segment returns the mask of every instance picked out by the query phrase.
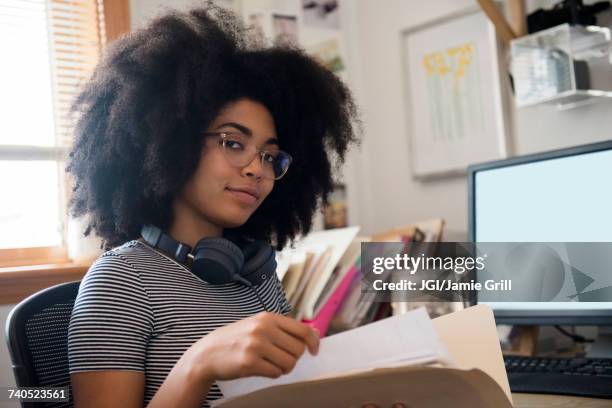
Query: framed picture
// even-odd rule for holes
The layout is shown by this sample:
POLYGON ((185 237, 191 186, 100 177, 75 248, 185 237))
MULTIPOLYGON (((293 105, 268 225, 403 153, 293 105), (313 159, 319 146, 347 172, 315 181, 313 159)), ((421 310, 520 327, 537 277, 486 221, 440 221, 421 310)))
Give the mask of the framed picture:
POLYGON ((509 154, 509 96, 502 82, 507 80, 507 75, 500 72, 498 40, 493 26, 483 12, 475 8, 416 27, 402 31, 401 36, 404 81, 407 111, 407 127, 409 135, 413 176, 418 179, 451 175, 465 174, 466 167, 470 164, 504 158, 509 154))

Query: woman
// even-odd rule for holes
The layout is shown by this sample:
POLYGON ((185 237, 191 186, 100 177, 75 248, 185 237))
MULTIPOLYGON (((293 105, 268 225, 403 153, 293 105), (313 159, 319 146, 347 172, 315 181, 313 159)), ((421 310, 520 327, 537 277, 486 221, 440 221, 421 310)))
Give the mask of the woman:
POLYGON ((308 233, 319 200, 325 201, 332 187, 332 155, 341 162, 349 145, 356 140, 356 110, 350 93, 338 78, 299 50, 285 47, 260 48, 250 44, 248 34, 234 14, 211 5, 185 14, 169 13, 111 46, 72 108, 78 115, 75 144, 67 168, 74 178, 72 215, 88 217, 87 233, 94 231, 103 241, 107 252, 94 263, 81 284, 71 320, 69 335, 69 362, 76 407, 201 407, 222 396, 215 382, 255 375, 275 378, 290 371, 305 350, 316 354, 319 335, 307 326, 286 316, 290 309, 281 286, 268 261, 262 267, 271 278, 254 283, 235 273, 230 280, 205 279, 211 268, 199 268, 197 251, 202 242, 234 248, 231 253, 244 259, 244 269, 267 247, 282 248, 299 233, 308 233), (176 246, 164 249, 160 237, 176 246))

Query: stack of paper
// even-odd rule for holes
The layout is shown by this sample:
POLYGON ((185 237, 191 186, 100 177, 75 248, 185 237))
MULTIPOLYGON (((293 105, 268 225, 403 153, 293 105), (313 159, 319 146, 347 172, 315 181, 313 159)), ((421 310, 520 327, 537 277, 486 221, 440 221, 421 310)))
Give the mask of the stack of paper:
POLYGON ((353 371, 400 365, 435 364, 452 365, 445 347, 440 341, 424 307, 400 316, 395 316, 348 331, 321 339, 318 356, 312 356, 306 351, 291 372, 276 379, 260 377, 252 377, 230 381, 217 382, 225 398, 230 398, 272 386, 293 383, 353 371))

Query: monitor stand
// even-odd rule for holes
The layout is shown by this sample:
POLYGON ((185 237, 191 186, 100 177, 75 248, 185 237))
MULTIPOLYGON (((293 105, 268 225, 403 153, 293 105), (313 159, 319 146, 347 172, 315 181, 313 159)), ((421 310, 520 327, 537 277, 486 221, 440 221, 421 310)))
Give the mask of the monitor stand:
POLYGON ((598 335, 596 340, 591 346, 587 355, 588 358, 612 358, 612 326, 599 326, 598 335))
POLYGON ((540 327, 537 325, 519 325, 515 327, 517 334, 518 339, 516 343, 513 347, 513 351, 520 355, 529 356, 535 356, 536 354, 537 347, 540 327))

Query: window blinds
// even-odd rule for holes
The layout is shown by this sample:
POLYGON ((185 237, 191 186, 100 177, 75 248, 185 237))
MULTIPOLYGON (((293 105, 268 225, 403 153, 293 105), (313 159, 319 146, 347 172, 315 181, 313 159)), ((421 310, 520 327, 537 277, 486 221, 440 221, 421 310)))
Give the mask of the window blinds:
POLYGON ((91 74, 99 58, 100 53, 105 44, 105 31, 103 7, 101 0, 46 0, 51 66, 51 71, 53 79, 53 99, 56 139, 60 147, 68 147, 72 142, 72 131, 70 119, 68 115, 71 103, 91 74))
MULTIPOLYGON (((16 145, 15 154, 23 153, 25 159, 31 153, 38 157, 45 156, 45 152, 53 157, 53 145, 63 150, 71 144, 72 135, 70 119, 68 113, 72 101, 93 71, 105 42, 105 30, 103 6, 103 0, 0 0, 0 31, 6 35, 16 37, 11 39, 3 38, 4 48, 9 54, 0 55, 0 61, 4 58, 19 58, 11 65, 18 69, 21 64, 33 63, 47 65, 34 71, 29 67, 21 65, 23 71, 36 72, 37 76, 28 80, 28 76, 18 75, 20 81, 30 82, 26 84, 13 84, 21 87, 22 92, 32 93, 23 97, 41 98, 41 88, 48 88, 49 84, 42 84, 46 76, 45 71, 49 74, 52 107, 53 115, 45 129, 53 128, 53 135, 52 139, 32 136, 26 139, 14 140, 11 144, 32 146, 23 150, 16 145), (37 53, 30 57, 26 53, 37 53), (47 59, 41 56, 48 55, 47 59)), ((28 113, 24 102, 12 108, 22 111, 22 116, 41 121, 40 109, 28 113)))

